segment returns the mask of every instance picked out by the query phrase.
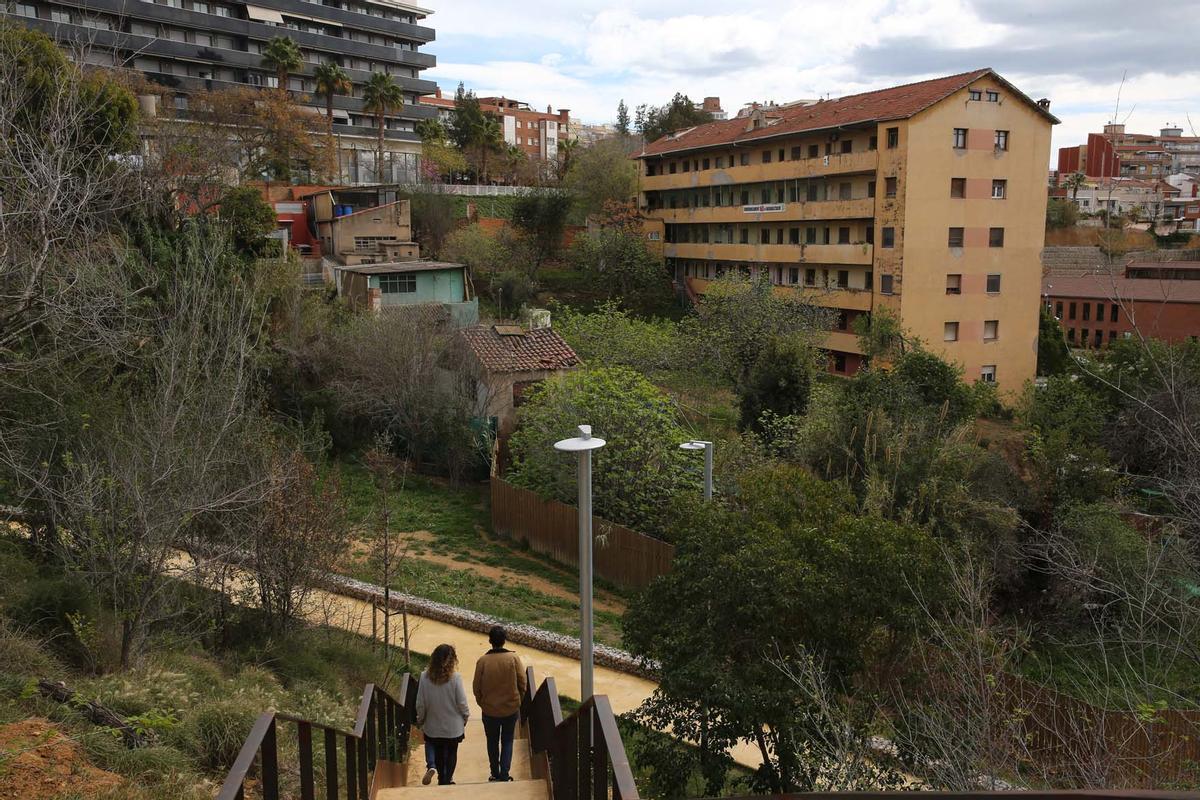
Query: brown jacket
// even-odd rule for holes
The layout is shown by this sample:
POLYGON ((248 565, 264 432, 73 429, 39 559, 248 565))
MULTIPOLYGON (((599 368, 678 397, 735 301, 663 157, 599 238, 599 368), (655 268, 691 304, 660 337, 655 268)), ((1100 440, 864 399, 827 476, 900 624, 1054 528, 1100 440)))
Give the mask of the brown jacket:
POLYGON ((494 649, 478 659, 473 680, 473 693, 483 713, 490 717, 507 717, 519 711, 522 699, 527 687, 527 680, 522 663, 518 655, 505 649, 494 649))

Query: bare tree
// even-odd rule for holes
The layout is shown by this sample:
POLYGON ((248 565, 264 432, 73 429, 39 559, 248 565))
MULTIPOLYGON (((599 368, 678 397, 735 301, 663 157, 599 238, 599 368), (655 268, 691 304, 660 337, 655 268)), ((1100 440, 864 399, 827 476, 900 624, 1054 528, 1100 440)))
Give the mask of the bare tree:
POLYGON ((359 317, 326 339, 316 355, 317 367, 335 393, 342 411, 369 419, 376 430, 387 434, 399 451, 410 458, 440 467, 457 481, 490 450, 490 443, 472 424, 472 420, 484 416, 489 392, 461 335, 446 321, 444 309, 436 305, 389 311, 376 315, 359 317))
POLYGON ((260 502, 266 481, 246 468, 247 444, 262 438, 264 425, 257 409, 253 355, 263 323, 258 299, 228 275, 227 248, 220 236, 195 230, 184 237, 172 263, 153 290, 158 301, 147 304, 148 323, 141 331, 141 347, 126 363, 117 362, 107 387, 70 387, 74 398, 92 404, 86 411, 67 405, 50 451, 6 450, 8 465, 25 491, 45 505, 58 533, 52 545, 67 567, 83 576, 114 611, 120 623, 121 665, 128 666, 137 655, 151 625, 173 610, 168 600, 176 585, 165 573, 190 530, 260 502))
MULTIPOLYGON (((383 625, 383 640, 386 650, 390 652, 392 637, 390 631, 390 622, 393 615, 391 599, 391 582, 397 568, 402 566, 408 555, 409 543, 408 539, 398 540, 393 538, 391 527, 391 501, 393 492, 402 492, 409 468, 408 460, 396 458, 392 453, 387 435, 377 434, 374 445, 366 455, 366 462, 381 496, 377 517, 380 528, 372 553, 381 570, 381 582, 384 596, 382 605, 383 625)), ((406 603, 401 610, 404 665, 410 664, 409 627, 406 603)), ((373 636, 375 635, 374 610, 373 606, 373 636)))
POLYGON ((340 494, 340 481, 335 473, 320 474, 300 451, 281 452, 275 459, 270 476, 270 485, 251 539, 250 570, 255 581, 258 602, 276 630, 283 630, 302 618, 309 597, 345 550, 349 538, 345 515, 345 503, 340 494))

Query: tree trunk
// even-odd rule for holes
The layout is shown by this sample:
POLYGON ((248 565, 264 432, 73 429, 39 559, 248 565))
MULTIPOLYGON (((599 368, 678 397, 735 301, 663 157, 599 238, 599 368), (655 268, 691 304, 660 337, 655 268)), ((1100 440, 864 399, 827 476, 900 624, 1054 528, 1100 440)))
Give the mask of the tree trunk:
POLYGON ((378 116, 378 147, 376 167, 376 183, 383 183, 381 178, 382 174, 383 150, 385 123, 385 110, 381 110, 378 116))
POLYGON ((783 794, 783 789, 778 774, 770 758, 769 751, 761 727, 756 727, 755 732, 755 738, 759 748, 763 763, 766 768, 771 788, 773 794, 783 794))
POLYGON ((132 726, 121 716, 96 700, 82 701, 77 698, 77 694, 61 682, 52 682, 41 678, 37 685, 40 694, 61 703, 69 705, 78 710, 93 723, 100 726, 114 729, 120 733, 126 746, 131 749, 143 746, 149 743, 149 737, 132 726))

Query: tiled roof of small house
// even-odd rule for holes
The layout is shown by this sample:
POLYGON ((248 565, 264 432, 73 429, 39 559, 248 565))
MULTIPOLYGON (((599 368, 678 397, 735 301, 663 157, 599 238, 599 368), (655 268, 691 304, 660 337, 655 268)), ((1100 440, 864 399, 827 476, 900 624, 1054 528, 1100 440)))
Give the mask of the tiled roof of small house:
POLYGON ((462 334, 480 362, 489 371, 498 373, 565 369, 580 365, 580 359, 563 338, 553 328, 543 328, 527 331, 517 325, 477 325, 463 330, 462 334))

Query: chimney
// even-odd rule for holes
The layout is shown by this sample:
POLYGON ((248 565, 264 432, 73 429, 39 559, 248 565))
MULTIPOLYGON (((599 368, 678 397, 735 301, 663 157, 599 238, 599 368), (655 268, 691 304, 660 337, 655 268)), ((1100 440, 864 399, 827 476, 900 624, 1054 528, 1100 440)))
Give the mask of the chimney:
POLYGON ((721 111, 721 106, 719 97, 714 96, 704 97, 702 105, 702 110, 708 112, 717 112, 721 111))
POLYGON ((442 97, 442 91, 440 87, 440 85, 439 85, 435 87, 435 97, 439 99, 443 98, 442 97))
POLYGON ((1037 101, 1037 106, 1043 110, 1048 112, 1050 108, 1050 100, 1046 98, 1042 98, 1037 101))

